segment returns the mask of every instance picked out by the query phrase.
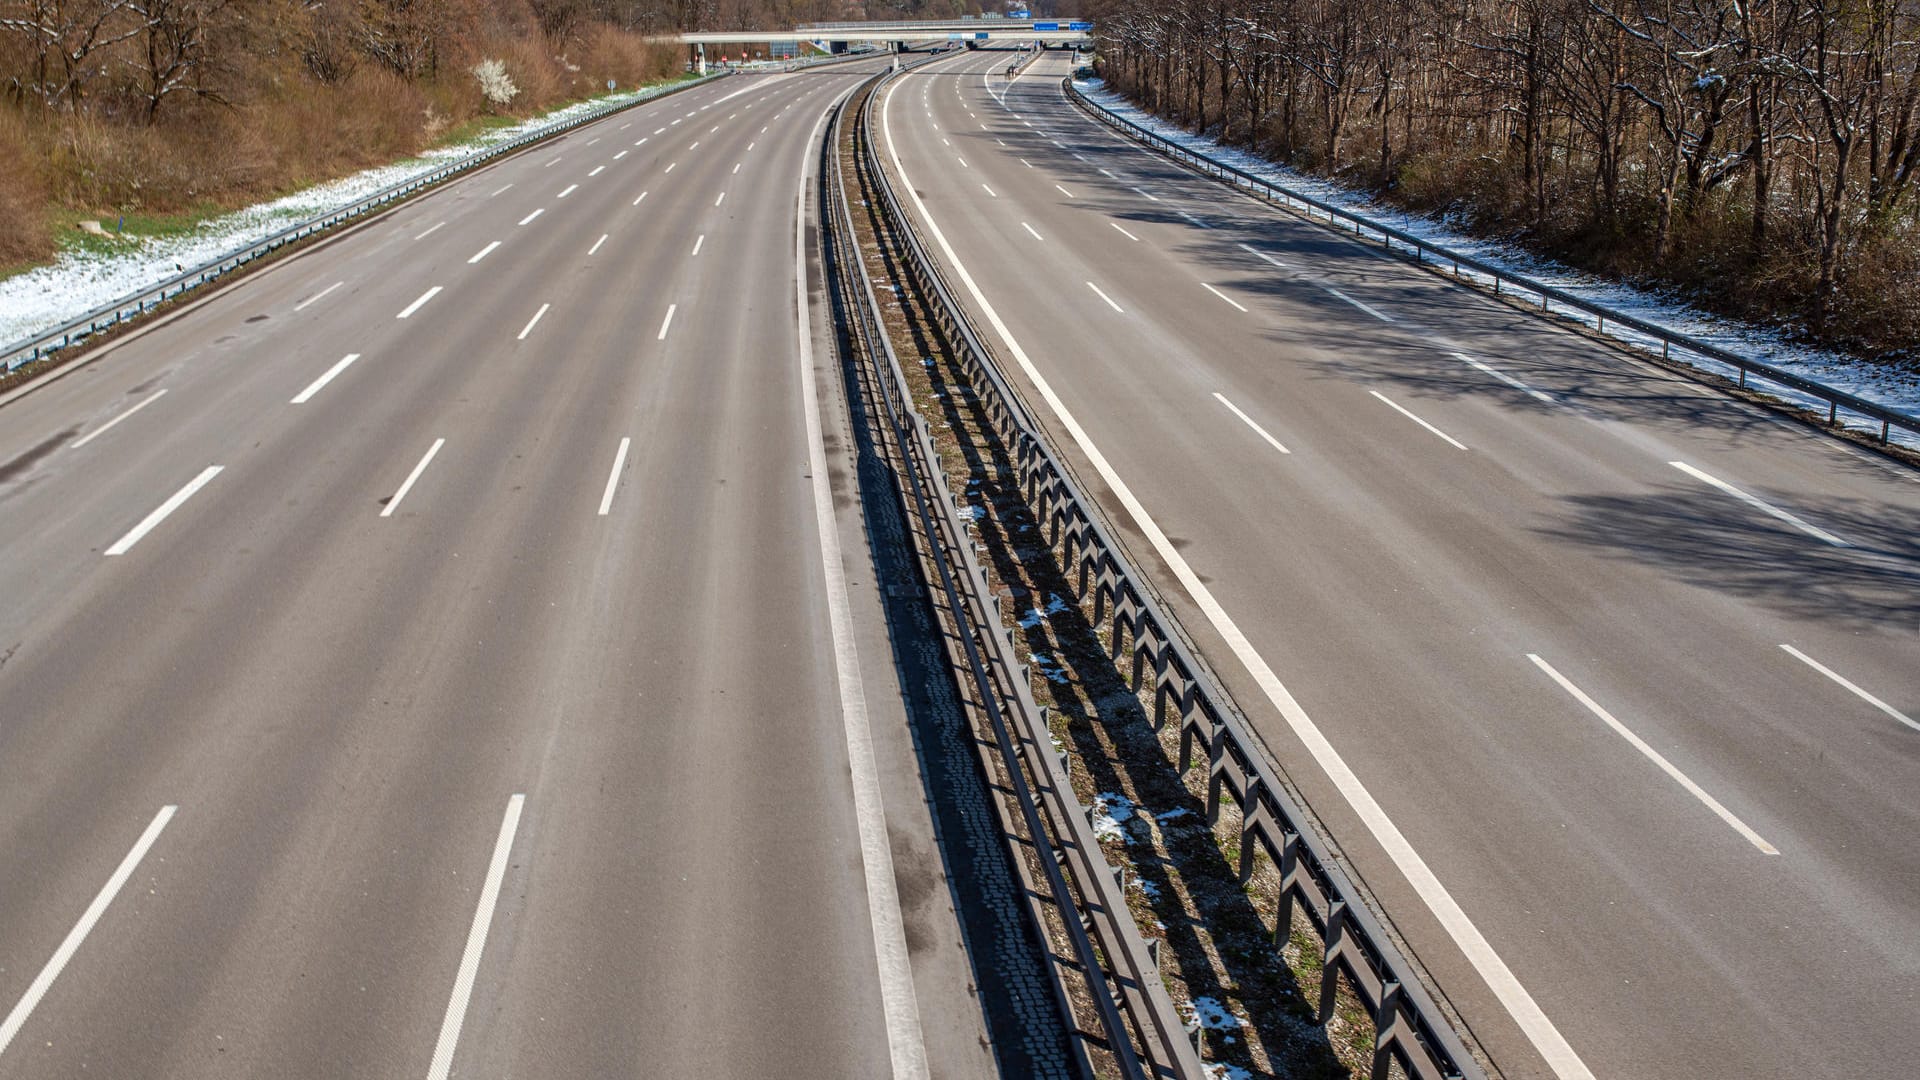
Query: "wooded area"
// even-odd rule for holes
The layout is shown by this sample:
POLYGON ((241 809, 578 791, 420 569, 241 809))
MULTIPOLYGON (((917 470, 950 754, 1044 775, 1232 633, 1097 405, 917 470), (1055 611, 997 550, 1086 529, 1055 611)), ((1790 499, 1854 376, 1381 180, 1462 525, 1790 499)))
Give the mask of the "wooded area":
POLYGON ((1340 176, 1410 208, 1440 212, 1478 232, 1516 239, 1537 252, 1640 283, 1674 287, 1713 311, 1778 320, 1813 339, 1909 366, 1920 361, 1920 0, 1095 0, 1102 74, 1117 88, 1156 113, 1300 168, 1340 176))
POLYGON ((916 0, 850 4, 837 0, 0 0, 0 269, 42 263, 75 237, 75 220, 126 216, 157 228, 183 228, 194 215, 238 206, 418 152, 492 115, 524 116, 604 91, 608 79, 626 88, 679 73, 687 57, 682 47, 648 41, 651 33, 913 14, 977 9, 977 3, 916 0))

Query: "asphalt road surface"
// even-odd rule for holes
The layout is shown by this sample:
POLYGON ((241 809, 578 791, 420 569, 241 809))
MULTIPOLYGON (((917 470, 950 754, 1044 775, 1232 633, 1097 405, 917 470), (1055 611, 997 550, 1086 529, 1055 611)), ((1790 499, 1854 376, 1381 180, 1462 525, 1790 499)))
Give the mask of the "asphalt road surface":
POLYGON ((1920 998, 1920 589, 1920 475, 1645 364, 1219 187, 1111 134, 1063 99, 1064 57, 1050 56, 1008 85, 1005 52, 941 62, 895 81, 882 137, 954 282, 1042 420, 1217 672, 1499 1068, 1512 1077, 1909 1077, 1920 998))
POLYGON ((0 410, 0 1077, 801 1076, 985 1076, 993 1066, 936 850, 861 530, 841 391, 813 269, 801 283, 799 198, 829 104, 875 64, 727 79, 624 112, 470 176, 219 292, 0 410))

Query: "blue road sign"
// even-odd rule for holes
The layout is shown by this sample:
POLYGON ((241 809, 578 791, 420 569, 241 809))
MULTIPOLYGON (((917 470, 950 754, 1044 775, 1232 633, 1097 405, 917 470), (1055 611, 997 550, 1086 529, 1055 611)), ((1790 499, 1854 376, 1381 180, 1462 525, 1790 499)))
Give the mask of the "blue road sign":
POLYGON ((1068 30, 1075 32, 1088 32, 1092 30, 1093 26, 1092 22, 1088 21, 1077 21, 1068 23, 1068 30))
POLYGON ((1035 22, 1031 28, 1035 31, 1059 31, 1059 24, 1056 22, 1035 22))

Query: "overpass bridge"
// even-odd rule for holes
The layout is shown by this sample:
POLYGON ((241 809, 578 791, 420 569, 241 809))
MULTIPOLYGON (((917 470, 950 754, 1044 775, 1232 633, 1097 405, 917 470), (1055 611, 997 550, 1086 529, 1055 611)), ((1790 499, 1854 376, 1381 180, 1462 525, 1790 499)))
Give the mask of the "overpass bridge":
POLYGON ((964 19, 956 20, 906 20, 807 24, 788 30, 738 30, 685 32, 671 38, 687 45, 707 45, 766 42, 820 42, 838 51, 853 43, 871 43, 899 47, 909 42, 943 41, 964 42, 974 46, 993 43, 1037 43, 1056 46, 1090 43, 1093 24, 1090 20, 964 19))

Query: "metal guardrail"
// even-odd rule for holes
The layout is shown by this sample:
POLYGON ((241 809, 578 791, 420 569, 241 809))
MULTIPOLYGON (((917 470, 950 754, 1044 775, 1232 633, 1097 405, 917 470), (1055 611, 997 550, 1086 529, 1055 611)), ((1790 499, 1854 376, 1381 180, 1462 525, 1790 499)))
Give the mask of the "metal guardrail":
MULTIPOLYGON (((1106 1048, 1124 1078, 1205 1080, 1204 1066, 1161 979, 1155 950, 1142 936, 1127 905, 1121 872, 1105 860, 1090 814, 1073 791, 1066 762, 1052 746, 1045 710, 1034 700, 1026 671, 999 615, 999 604, 971 544, 958 497, 949 484, 926 420, 914 406, 904 370, 878 314, 879 306, 854 228, 839 156, 842 116, 837 112, 827 149, 833 157, 826 205, 840 265, 857 266, 856 333, 885 368, 876 377, 893 440, 911 466, 903 472, 911 507, 921 521, 937 571, 936 587, 953 616, 972 624, 956 635, 966 658, 965 677, 987 717, 1034 854, 1072 946, 1072 969, 1084 980, 1098 1012, 1106 1048)), ((855 136, 870 171, 879 168, 870 151, 869 96, 862 101, 855 136)), ((886 191, 883 175, 872 171, 877 186, 886 191)))
POLYGON ((1537 295, 1542 313, 1553 314, 1555 306, 1591 317, 1598 332, 1605 333, 1609 323, 1631 328, 1660 342, 1662 359, 1688 361, 1673 354, 1678 349, 1737 369, 1739 386, 1746 387, 1749 375, 1813 396, 1829 406, 1828 424, 1840 425, 1842 410, 1879 424, 1879 442, 1887 443, 1893 427, 1920 437, 1920 417, 1916 417, 1639 318, 1615 310, 1478 259, 1446 249, 1420 237, 1368 219, 1191 150, 1113 112, 1079 92, 1070 76, 1061 81, 1067 97, 1096 119, 1186 165, 1286 207, 1325 216, 1330 227, 1350 224, 1357 238, 1373 233, 1390 252, 1396 243, 1413 254, 1416 263, 1451 263, 1456 279, 1465 267, 1492 280, 1496 295, 1505 286, 1537 295))
POLYGON ((703 85, 721 76, 712 74, 548 125, 443 166, 429 169, 342 207, 305 220, 82 315, 47 332, 15 342, 0 352, 0 373, 10 373, 63 348, 79 343, 96 333, 136 318, 188 291, 211 282, 285 246, 307 238, 533 144, 623 111, 703 85))
POLYGON ((1341 975, 1372 1016, 1376 1032, 1371 1070, 1375 1080, 1385 1080, 1395 1062, 1411 1080, 1485 1080, 1485 1074, 1423 984, 1420 973, 1399 950, 1268 761, 1263 745, 1206 668, 1195 659, 1176 623, 1164 610, 1067 468, 1056 457, 988 349, 905 212, 869 138, 865 147, 883 197, 880 208, 906 241, 908 271, 931 297, 941 325, 977 384, 988 389, 979 398, 996 432, 1013 453, 1023 490, 1048 543, 1061 549, 1080 602, 1091 600, 1095 626, 1105 624, 1117 661, 1123 648, 1128 652, 1126 676, 1136 694, 1152 684, 1156 730, 1176 719, 1180 732, 1179 770, 1183 775, 1193 767, 1195 748, 1205 751, 1208 773, 1207 815, 1217 825, 1225 794, 1241 807, 1239 874, 1243 883, 1252 878, 1257 850, 1265 852, 1279 874, 1280 897, 1272 947, 1282 949, 1291 936, 1295 910, 1302 912, 1325 948, 1318 1009, 1322 1024, 1333 1017, 1341 975))

